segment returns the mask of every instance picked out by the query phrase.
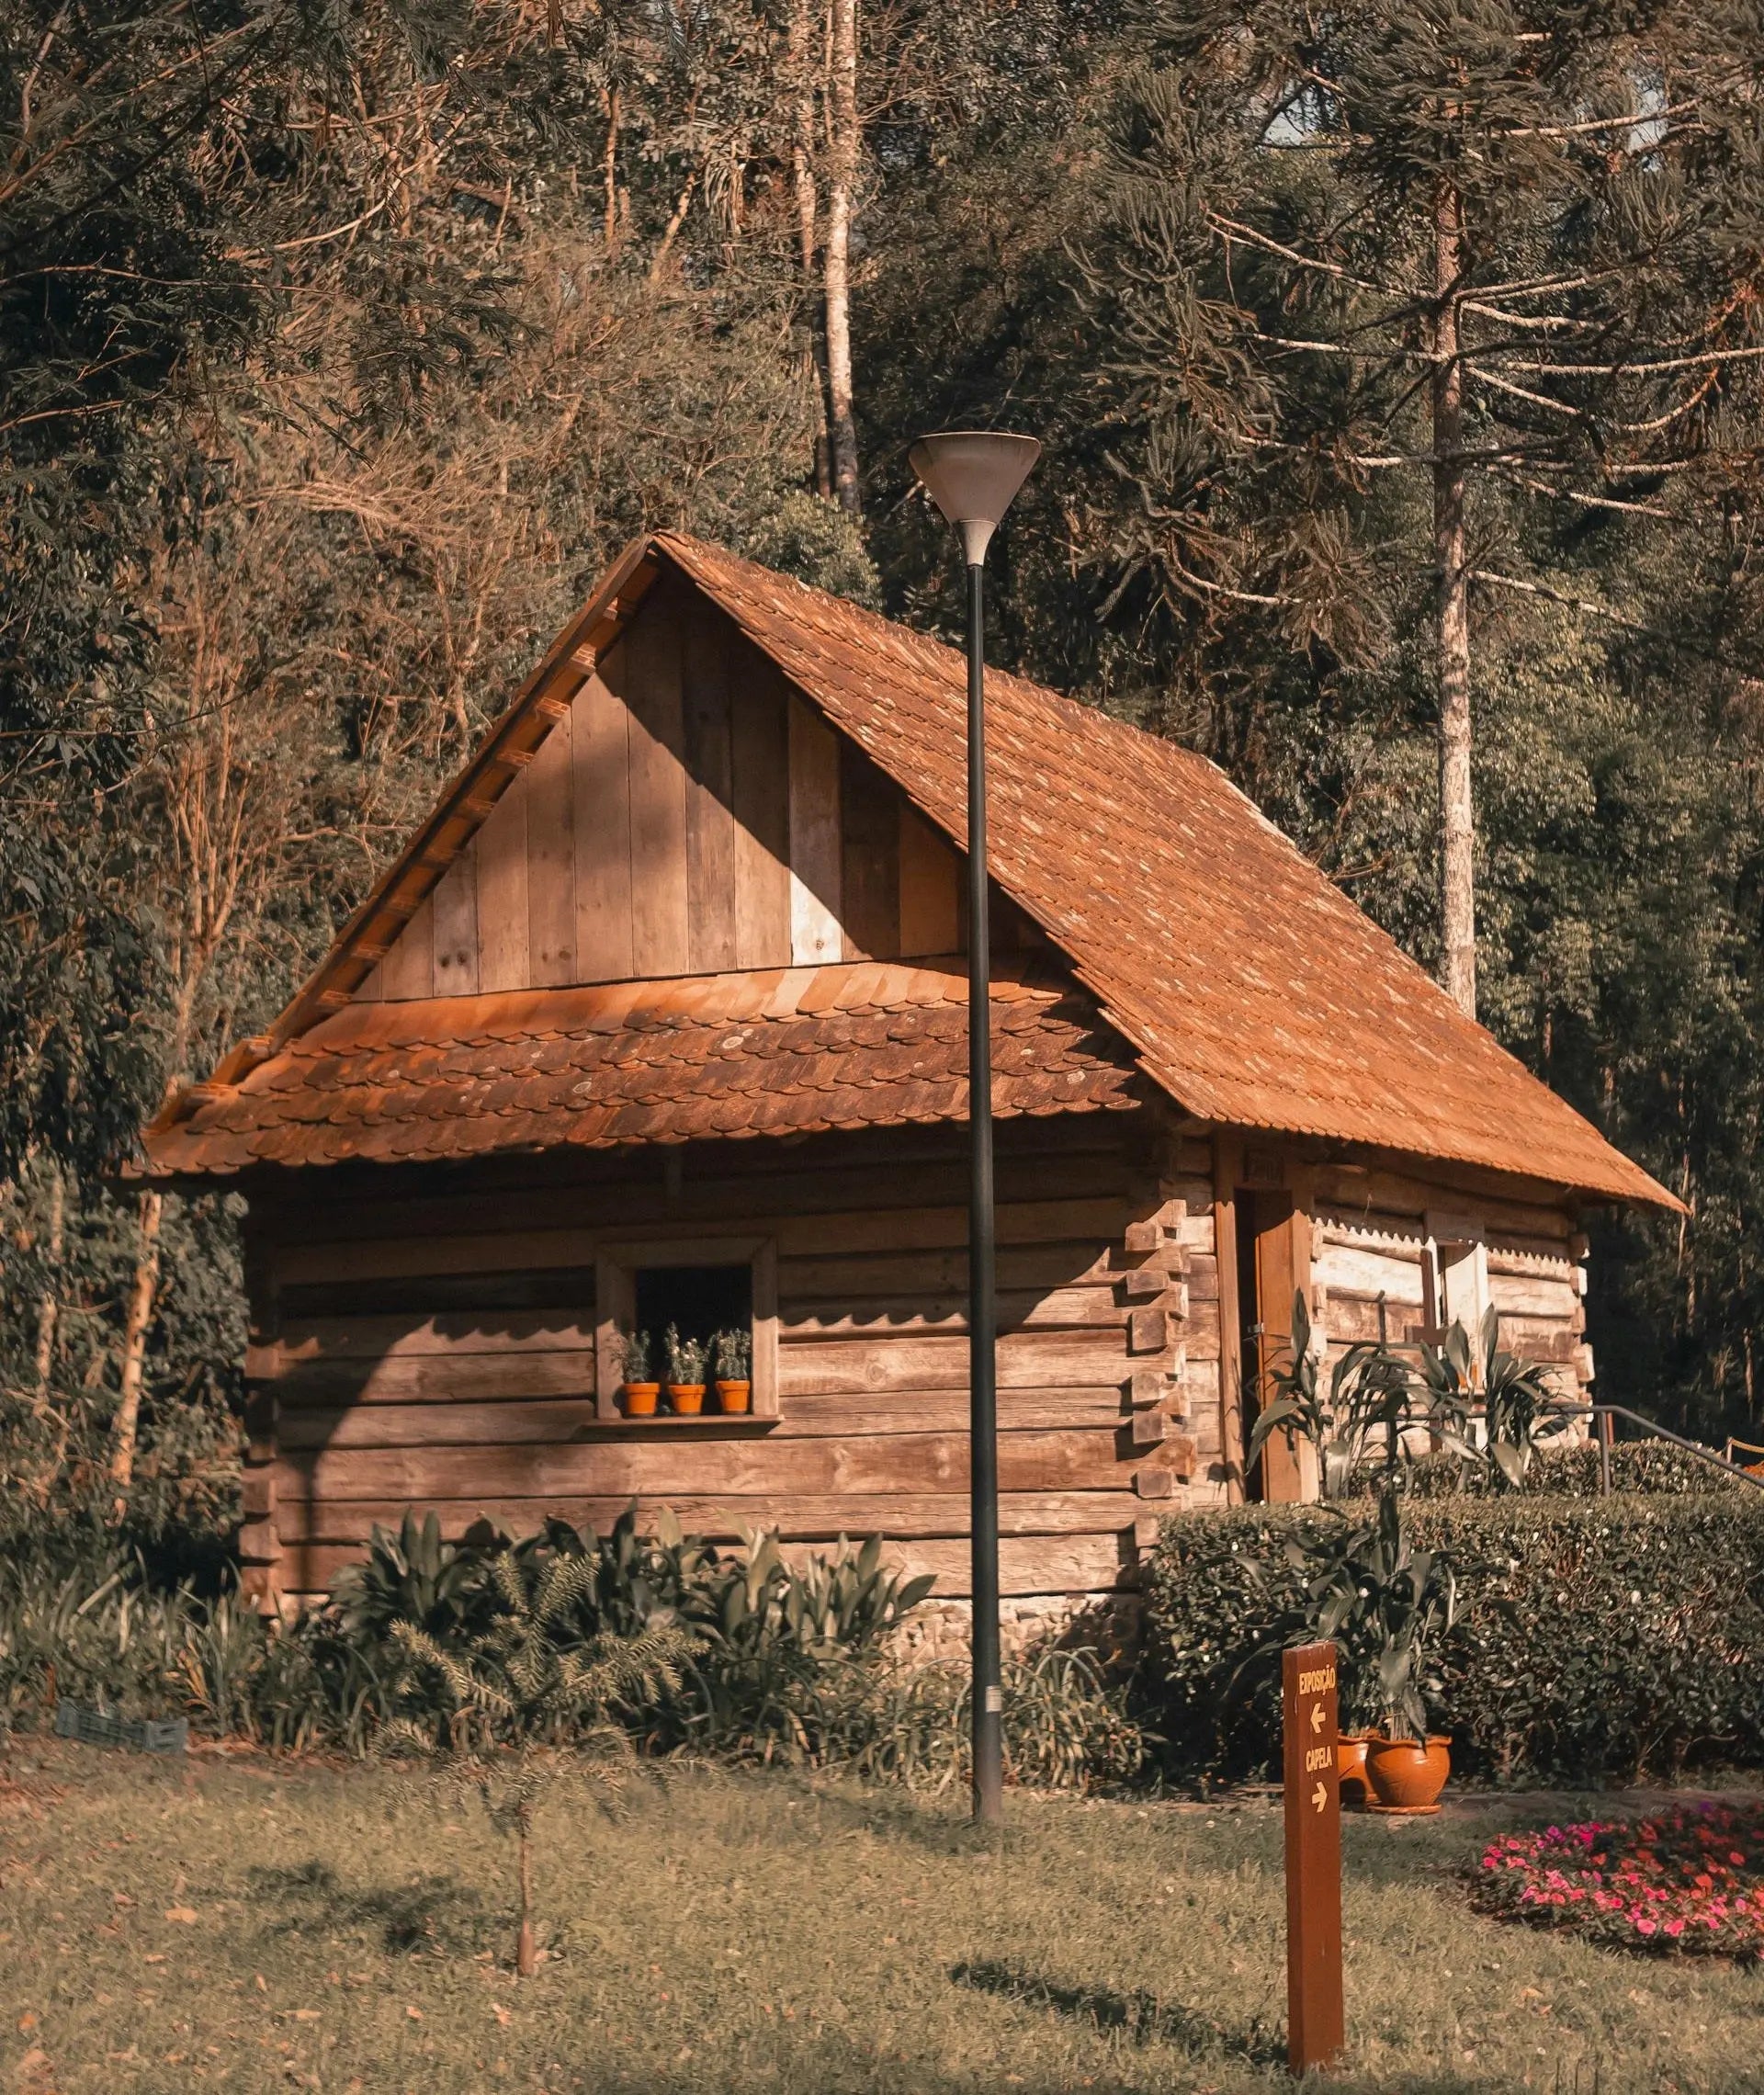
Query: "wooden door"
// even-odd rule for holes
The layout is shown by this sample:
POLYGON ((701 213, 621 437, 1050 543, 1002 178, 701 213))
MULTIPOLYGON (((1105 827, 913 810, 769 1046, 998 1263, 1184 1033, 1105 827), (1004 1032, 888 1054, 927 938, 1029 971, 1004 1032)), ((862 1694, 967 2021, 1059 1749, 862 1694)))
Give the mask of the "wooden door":
MULTIPOLYGON (((1253 1421, 1271 1398, 1274 1372, 1291 1364, 1294 1294, 1307 1285, 1309 1262, 1308 1220, 1289 1190, 1238 1188, 1234 1202, 1238 1239, 1238 1294, 1240 1326, 1238 1356, 1243 1377, 1242 1419, 1246 1447, 1253 1421)), ((1254 1472, 1246 1478, 1250 1498, 1287 1503, 1314 1495, 1307 1484, 1312 1465, 1304 1444, 1290 1448, 1283 1435, 1269 1440, 1254 1472)))

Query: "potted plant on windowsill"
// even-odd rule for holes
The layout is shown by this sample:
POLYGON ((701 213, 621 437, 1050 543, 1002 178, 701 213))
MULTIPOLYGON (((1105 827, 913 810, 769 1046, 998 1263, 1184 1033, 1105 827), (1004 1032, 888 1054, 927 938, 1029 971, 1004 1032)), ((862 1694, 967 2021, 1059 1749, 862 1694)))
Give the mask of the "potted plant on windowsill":
POLYGON ((622 1405, 627 1417, 650 1417, 657 1413, 660 1390, 660 1382, 651 1377, 650 1333, 635 1330, 621 1340, 622 1405))
POLYGON ((703 1341, 694 1338, 683 1338, 676 1326, 671 1323, 665 1329, 663 1343, 668 1367, 667 1394, 671 1410, 680 1416, 695 1416, 702 1412, 705 1395, 705 1372, 707 1349, 703 1341))
POLYGON ((714 1340, 716 1389, 720 1411, 728 1415, 745 1414, 750 1410, 752 1399, 751 1383, 752 1336, 745 1329, 730 1328, 718 1331, 714 1340))

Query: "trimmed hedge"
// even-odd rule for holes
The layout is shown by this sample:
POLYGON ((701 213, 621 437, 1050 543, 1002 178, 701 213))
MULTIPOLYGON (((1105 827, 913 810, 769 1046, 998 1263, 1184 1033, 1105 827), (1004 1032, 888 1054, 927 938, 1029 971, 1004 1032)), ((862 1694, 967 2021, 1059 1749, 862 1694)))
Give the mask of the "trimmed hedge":
MULTIPOLYGON (((1439 1715, 1461 1769, 1503 1780, 1583 1782, 1676 1774, 1696 1761, 1764 1765, 1764 1495, 1722 1490, 1702 1496, 1622 1494, 1606 1500, 1532 1496, 1436 1500, 1409 1507, 1416 1543, 1447 1550, 1460 1578, 1460 1619, 1438 1652, 1444 1690, 1439 1715)), ((1287 1545, 1335 1517, 1317 1508, 1246 1508, 1182 1516, 1166 1523, 1148 1572, 1148 1687, 1174 1774, 1234 1778, 1271 1771, 1278 1756, 1278 1653, 1303 1586, 1287 1545)), ((1344 1678, 1344 1708, 1368 1707, 1368 1683, 1344 1678)))
MULTIPOLYGON (((1754 1488, 1729 1477, 1669 1443, 1654 1440, 1618 1442, 1610 1452, 1613 1492, 1674 1496, 1752 1495, 1754 1488)), ((1536 1451, 1521 1492, 1528 1497, 1594 1497, 1600 1487, 1600 1457, 1596 1443, 1583 1442, 1568 1447, 1544 1443, 1536 1451)), ((1506 1499, 1512 1495, 1483 1464, 1466 1464, 1450 1454, 1422 1455, 1408 1466, 1406 1489, 1412 1498, 1432 1500, 1444 1498, 1506 1499)), ((1354 1478, 1354 1496, 1371 1500, 1378 1472, 1369 1468, 1354 1478)))

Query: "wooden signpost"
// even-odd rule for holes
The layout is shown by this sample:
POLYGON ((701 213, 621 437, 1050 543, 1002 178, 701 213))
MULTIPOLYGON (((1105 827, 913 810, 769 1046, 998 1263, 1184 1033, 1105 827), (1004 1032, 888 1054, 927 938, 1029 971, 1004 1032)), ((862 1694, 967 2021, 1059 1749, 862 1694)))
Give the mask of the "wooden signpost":
POLYGON ((1341 1933, 1341 1856, 1335 1645, 1319 1643, 1288 1649, 1283 1654, 1283 1693, 1289 2065, 1295 2077, 1328 2063, 1339 2054, 1344 2042, 1341 1933))

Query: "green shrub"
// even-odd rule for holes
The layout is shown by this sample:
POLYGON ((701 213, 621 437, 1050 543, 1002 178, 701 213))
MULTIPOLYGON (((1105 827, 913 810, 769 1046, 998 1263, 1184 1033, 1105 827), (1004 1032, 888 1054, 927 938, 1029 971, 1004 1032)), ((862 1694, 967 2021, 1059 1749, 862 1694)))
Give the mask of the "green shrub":
MULTIPOLYGON (((1411 1510, 1416 1542, 1446 1552, 1459 1580, 1459 1619, 1436 1653, 1442 1684, 1437 1713, 1461 1767, 1506 1780, 1593 1781, 1675 1773, 1695 1761, 1764 1764, 1764 1495, 1724 1491, 1695 1496, 1668 1492, 1587 1500, 1523 1494, 1432 1500, 1411 1510)), ((1340 1518, 1318 1509, 1250 1507, 1168 1522, 1148 1568, 1148 1690, 1173 1772, 1230 1777, 1269 1770, 1278 1750, 1278 1655, 1299 1614, 1303 1575, 1287 1545, 1340 1518)), ((1344 1657, 1344 1710, 1363 1719, 1375 1696, 1344 1657)))
MULTIPOLYGON (((230 1593, 155 1588, 142 1558, 93 1534, 66 1561, 49 1549, 0 1554, 0 1729, 42 1723, 58 1694, 132 1715, 186 1714, 198 1728, 285 1750, 570 1742, 573 1731, 615 1723, 648 1754, 690 1750, 727 1759, 824 1766, 935 1789, 967 1778, 967 1665, 913 1666, 899 1657, 893 1635, 932 1584, 886 1569, 876 1540, 792 1566, 766 1534, 723 1552, 664 1522, 646 1536, 627 1513, 605 1536, 584 1535, 559 1520, 514 1544, 485 1528, 454 1544, 432 1518, 376 1534, 362 1563, 340 1576, 331 1602, 273 1632, 230 1593)), ((1085 1654, 1046 1649, 1006 1662, 1006 1755, 1012 1779, 1040 1788, 1129 1780, 1146 1761, 1146 1743, 1119 1688, 1085 1654)))
MULTIPOLYGON (((1612 1492, 1655 1496, 1752 1495, 1756 1488, 1731 1478, 1668 1442, 1648 1440, 1616 1443, 1611 1453, 1612 1492)), ((1540 1446, 1518 1490, 1531 1496, 1598 1496, 1600 1489, 1600 1459, 1597 1445, 1589 1443, 1567 1447, 1540 1446)), ((1422 1455, 1408 1466, 1403 1488, 1412 1497, 1424 1499, 1506 1496, 1512 1489, 1494 1478, 1484 1465, 1468 1464, 1452 1454, 1422 1455)), ((1378 1470, 1374 1465, 1356 1470, 1349 1495, 1371 1498, 1378 1470)))

